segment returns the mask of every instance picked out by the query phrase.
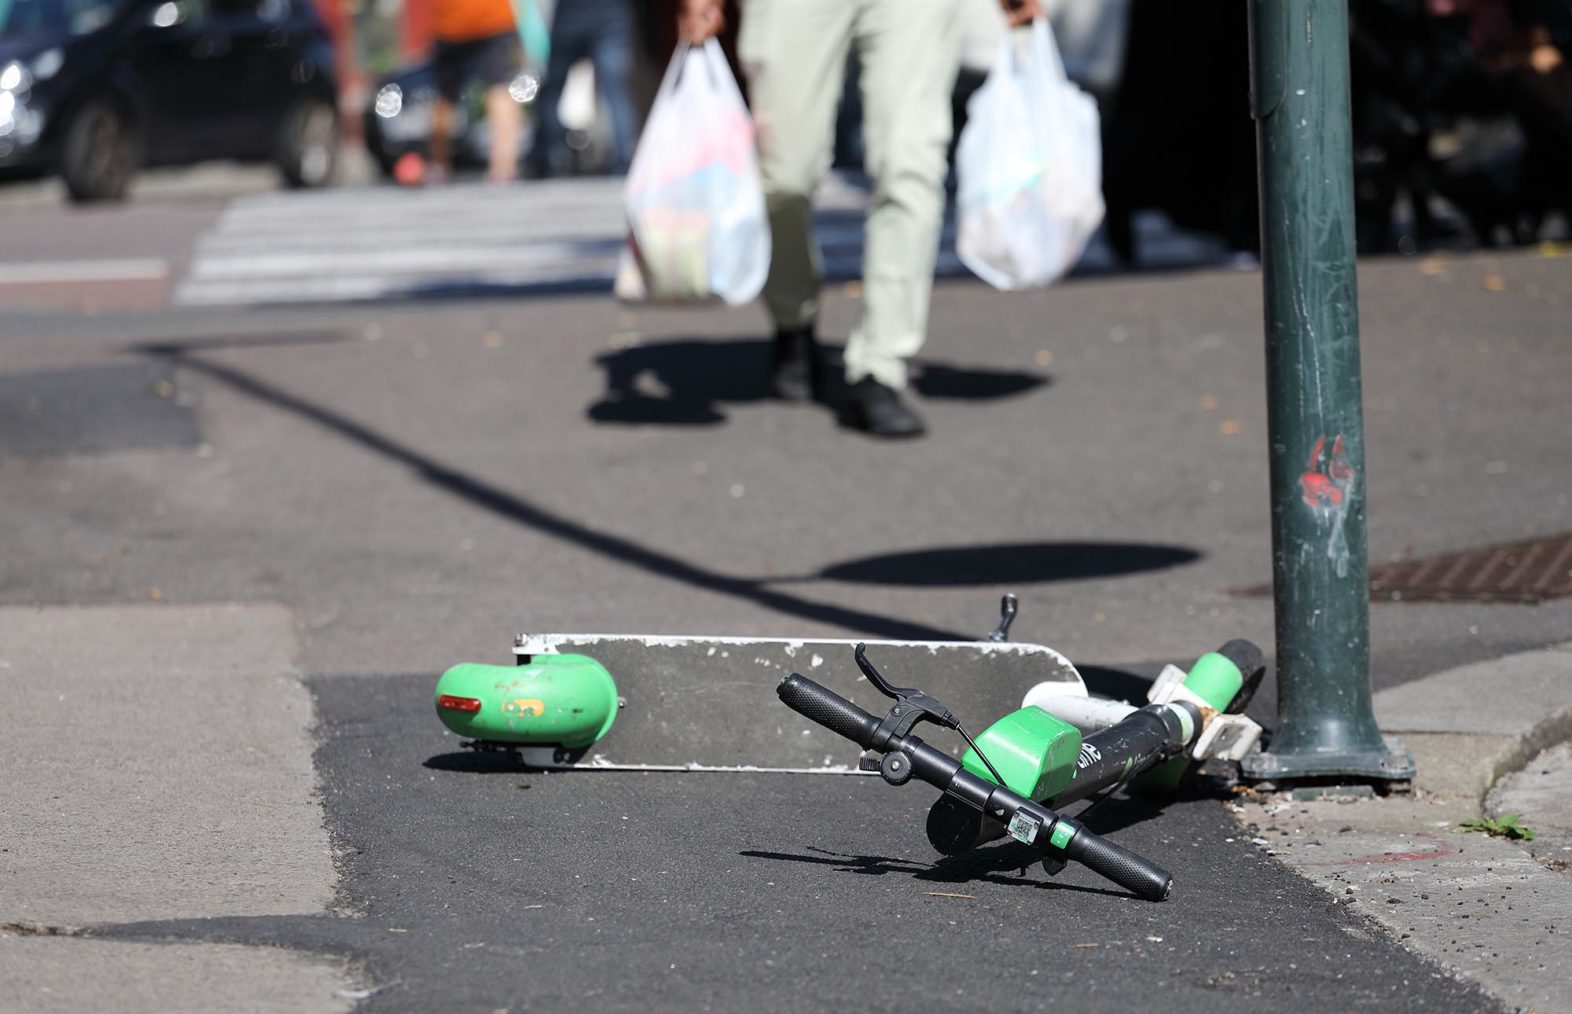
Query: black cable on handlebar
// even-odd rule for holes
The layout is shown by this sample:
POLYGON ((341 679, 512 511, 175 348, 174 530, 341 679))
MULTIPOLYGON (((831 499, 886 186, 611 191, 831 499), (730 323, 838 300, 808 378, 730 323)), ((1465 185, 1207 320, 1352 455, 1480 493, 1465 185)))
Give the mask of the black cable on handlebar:
POLYGON ((1004 779, 971 737, 957 720, 955 727, 957 731, 968 745, 977 755, 993 777, 994 781, 1001 785, 1006 784, 1004 779))

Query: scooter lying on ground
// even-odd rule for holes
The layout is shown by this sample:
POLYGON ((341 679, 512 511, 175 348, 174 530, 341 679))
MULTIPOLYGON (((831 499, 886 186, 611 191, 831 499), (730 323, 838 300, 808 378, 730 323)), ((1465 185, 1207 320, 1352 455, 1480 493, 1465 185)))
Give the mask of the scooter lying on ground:
POLYGON ((929 840, 941 854, 955 855, 1007 834, 1041 852, 1044 869, 1053 876, 1074 860, 1145 899, 1164 900, 1173 880, 1163 868, 1099 836, 1057 809, 1101 792, 1109 793, 1147 772, 1171 784, 1189 763, 1217 758, 1237 761, 1258 744, 1262 728, 1241 714, 1265 672, 1263 653, 1247 641, 1231 641, 1218 651, 1203 655, 1188 673, 1169 665, 1153 685, 1145 707, 1089 697, 1081 684, 1044 683, 1027 693, 1023 707, 997 721, 973 741, 947 706, 921 690, 890 685, 858 645, 853 657, 871 684, 896 702, 882 720, 797 672, 785 677, 776 688, 780 700, 793 710, 881 757, 864 756, 860 767, 878 772, 890 785, 903 785, 915 776, 942 790, 926 821, 929 840), (921 721, 956 730, 970 747, 959 762, 911 733, 921 721))
MULTIPOLYGON (((875 693, 850 663, 856 640, 719 636, 690 634, 522 633, 513 642, 512 664, 459 663, 442 674, 435 689, 436 715, 465 748, 538 768, 709 771, 748 770, 830 774, 856 773, 835 741, 819 727, 779 710, 773 690, 782 677, 799 668, 855 702, 875 693)), ((982 640, 869 640, 867 649, 883 664, 934 692, 992 717, 1015 709, 1025 688, 1044 682, 1067 683, 1066 692, 1085 693, 1082 678, 1068 659, 1048 646, 1007 639, 1016 604, 1011 596, 1002 606, 999 626, 982 640)))
POLYGON ((1016 602, 1007 595, 997 629, 981 641, 883 641, 870 644, 877 657, 917 681, 989 714, 1015 708, 1020 686, 1033 686, 1020 705, 972 740, 951 711, 925 690, 892 686, 869 660, 869 647, 856 642, 657 635, 575 634, 520 635, 514 642, 514 666, 463 663, 444 672, 436 687, 436 713, 469 750, 505 755, 534 768, 711 771, 741 770, 836 774, 871 771, 897 786, 917 776, 942 790, 927 819, 928 838, 943 855, 958 854, 1007 835, 1038 849, 1050 875, 1077 859, 1145 898, 1165 898, 1171 878, 1157 866, 1088 831, 1058 809, 1140 780, 1170 789, 1190 764, 1215 759, 1238 761, 1257 746, 1262 729, 1242 713, 1265 671, 1260 650, 1241 640, 1201 657, 1188 673, 1168 665, 1152 686, 1145 707, 1092 697, 1072 663, 1050 647, 1008 640, 1016 602), (957 730, 969 748, 958 759, 911 734, 921 721, 957 730), (848 767, 814 734, 822 726, 880 755, 848 767), (737 716, 759 716, 773 684, 780 699, 809 721, 738 722, 737 716), (850 699, 876 691, 896 701, 881 720, 850 699), (832 664, 849 650, 866 682, 832 664), (806 666, 834 690, 792 671, 806 666))

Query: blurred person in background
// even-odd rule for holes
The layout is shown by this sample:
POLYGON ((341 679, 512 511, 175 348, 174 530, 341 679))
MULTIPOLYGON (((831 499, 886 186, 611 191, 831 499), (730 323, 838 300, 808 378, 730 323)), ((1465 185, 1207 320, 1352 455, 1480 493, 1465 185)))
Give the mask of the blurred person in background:
POLYGON ((1219 236, 1228 249, 1223 264, 1249 266, 1259 248, 1256 136, 1250 105, 1249 6, 1230 3, 1177 4, 1169 0, 1131 0, 1124 67, 1116 89, 1109 92, 1103 104, 1104 172, 1107 235, 1111 249, 1124 265, 1134 267, 1144 260, 1135 223, 1137 211, 1159 208, 1174 226, 1219 236))
MULTIPOLYGON (((904 399, 908 361, 923 345, 943 211, 948 142, 952 134, 951 93, 958 69, 959 47, 954 30, 957 0, 743 0, 739 48, 755 119, 761 172, 773 238, 772 263, 763 296, 775 325, 772 390, 785 400, 807 401, 821 393, 816 330, 821 270, 811 234, 813 193, 831 161, 835 118, 849 51, 854 46, 860 62, 866 166, 874 187, 866 228, 862 319, 848 339, 844 359, 848 392, 842 420, 850 426, 881 438, 916 437, 926 431, 924 420, 904 399)), ((699 45, 724 28, 722 0, 682 0, 678 26, 681 39, 699 45)), ((1037 0, 999 0, 1014 27, 1043 15, 1037 0)))
POLYGON ((1359 0, 1350 6, 1357 210, 1360 250, 1413 252, 1433 245, 1530 243, 1565 233, 1572 214, 1572 73, 1566 60, 1572 41, 1572 3, 1558 0, 1359 0))
POLYGON ((564 174, 568 167, 567 134, 558 110, 571 67, 583 59, 591 62, 597 89, 604 102, 610 129, 610 153, 604 170, 614 174, 626 173, 632 157, 637 128, 629 81, 632 68, 636 21, 631 0, 557 0, 552 14, 548 65, 537 101, 539 125, 525 168, 532 179, 564 174))
POLYGON ((1429 11, 1433 17, 1458 16, 1467 27, 1468 38, 1484 72, 1483 90, 1514 120, 1520 135, 1520 156, 1515 173, 1501 175, 1494 215, 1471 214, 1481 242, 1492 243, 1498 234, 1520 244, 1536 240, 1544 217, 1554 212, 1572 216, 1572 69, 1566 57, 1572 50, 1572 4, 1564 0, 1429 0, 1429 11))
POLYGON ((433 0, 433 66, 439 94, 433 108, 430 153, 432 165, 426 175, 426 182, 444 182, 452 172, 451 135, 455 108, 470 85, 477 82, 485 88, 486 118, 490 129, 488 179, 498 184, 515 179, 523 125, 523 112, 509 94, 509 86, 521 67, 522 57, 511 0, 433 0))

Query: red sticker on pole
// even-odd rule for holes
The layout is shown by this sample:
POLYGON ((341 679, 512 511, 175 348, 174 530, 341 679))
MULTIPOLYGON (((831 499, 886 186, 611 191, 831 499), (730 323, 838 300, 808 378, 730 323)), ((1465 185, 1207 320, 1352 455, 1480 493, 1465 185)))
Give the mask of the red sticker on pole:
POLYGON ((1299 478, 1302 501, 1316 514, 1332 523, 1326 551, 1340 577, 1346 576, 1349 554, 1344 533, 1344 523, 1352 501, 1357 475, 1349 463, 1343 436, 1337 435, 1328 450, 1325 435, 1317 439, 1307 461, 1305 470, 1299 478))

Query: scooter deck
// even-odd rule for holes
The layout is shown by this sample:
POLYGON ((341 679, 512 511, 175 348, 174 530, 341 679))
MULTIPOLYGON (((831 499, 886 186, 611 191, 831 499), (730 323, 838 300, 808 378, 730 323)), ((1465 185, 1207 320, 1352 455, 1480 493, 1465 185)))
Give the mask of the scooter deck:
MULTIPOLYGON (((606 737, 580 752, 543 747, 509 747, 530 767, 700 771, 753 770, 807 773, 855 773, 857 758, 845 741, 780 704, 775 687, 788 674, 799 671, 873 713, 882 715, 892 704, 863 677, 852 658, 856 643, 866 643, 868 658, 894 686, 919 687, 943 701, 974 736, 999 717, 1019 708, 1025 691, 1042 682, 1082 683, 1070 660, 1051 648, 1031 643, 774 639, 675 635, 563 634, 534 635, 514 651, 518 654, 577 653, 593 657, 610 671, 623 704, 606 737)), ((952 733, 930 729, 934 745, 958 755, 965 745, 952 733)))

